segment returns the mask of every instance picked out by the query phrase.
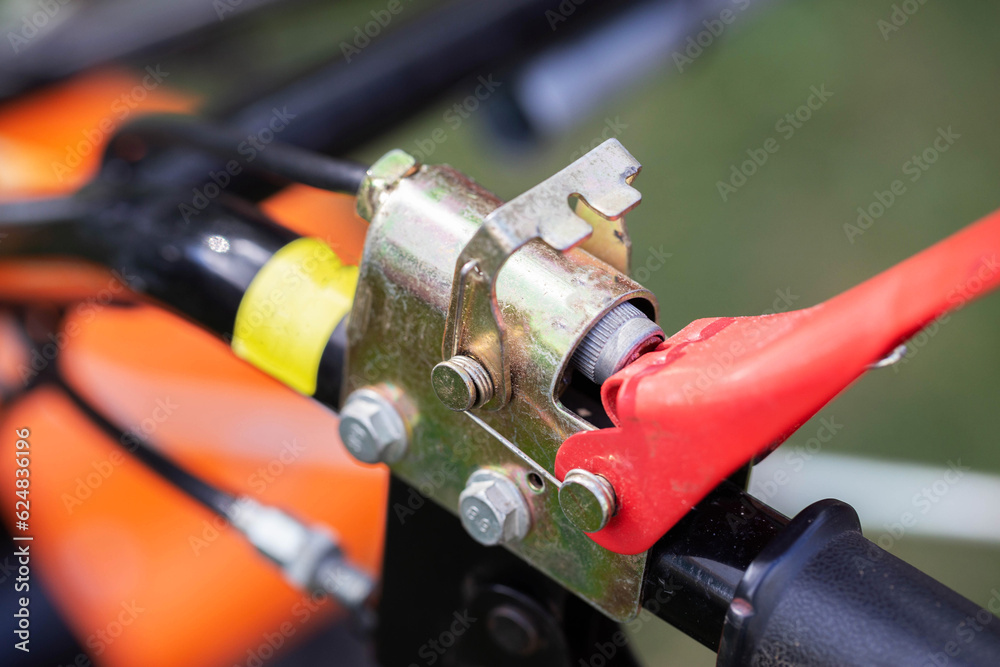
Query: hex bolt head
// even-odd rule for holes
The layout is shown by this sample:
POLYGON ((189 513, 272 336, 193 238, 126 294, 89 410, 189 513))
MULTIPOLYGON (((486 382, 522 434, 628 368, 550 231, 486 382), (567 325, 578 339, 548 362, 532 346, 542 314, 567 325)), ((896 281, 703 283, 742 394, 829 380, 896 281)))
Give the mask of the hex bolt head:
POLYGON ((476 541, 488 546, 519 541, 526 536, 530 528, 530 509, 520 490, 512 480, 503 474, 494 470, 482 469, 472 474, 459 498, 459 513, 463 526, 476 541))
POLYGON ((605 527, 616 511, 616 499, 614 489, 608 480, 601 476, 582 469, 574 469, 567 472, 558 494, 560 506, 568 519, 582 531, 588 533, 597 532, 605 527))
POLYGON ((340 438, 350 453, 358 460, 365 463, 392 463, 402 458, 407 448, 407 435, 404 421, 391 401, 372 389, 364 388, 355 391, 350 394, 341 411, 339 429, 340 438))
POLYGON ((432 386, 439 399, 448 408, 457 411, 465 411, 485 404, 493 396, 493 385, 488 372, 478 361, 463 355, 458 355, 436 365, 432 371, 432 386))

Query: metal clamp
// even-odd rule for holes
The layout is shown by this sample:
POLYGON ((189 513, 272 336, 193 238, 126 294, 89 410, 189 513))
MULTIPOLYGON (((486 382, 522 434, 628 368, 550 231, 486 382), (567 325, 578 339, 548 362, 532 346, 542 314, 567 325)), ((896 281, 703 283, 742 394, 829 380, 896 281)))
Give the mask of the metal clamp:
POLYGON ((584 248, 624 273, 628 273, 629 243, 623 216, 640 202, 641 194, 630 185, 642 167, 617 139, 609 139, 561 171, 492 212, 465 246, 456 262, 443 348, 444 363, 434 370, 435 389, 440 383, 444 396, 453 396, 458 371, 453 360, 457 357, 474 360, 484 369, 490 380, 489 391, 480 391, 469 400, 448 401, 454 410, 478 407, 493 410, 503 407, 510 399, 511 387, 509 362, 504 352, 505 340, 502 314, 498 307, 495 287, 497 276, 508 259, 520 248, 534 239, 540 239, 556 250, 565 252, 593 238, 594 243, 584 248))
MULTIPOLYGON (((557 451, 571 435, 595 428, 563 404, 561 397, 576 368, 575 351, 594 355, 594 369, 616 369, 618 361, 629 356, 639 337, 620 313, 633 304, 655 321, 656 297, 621 272, 628 264, 628 239, 621 216, 640 201, 630 184, 640 166, 617 142, 611 140, 549 180, 507 204, 460 173, 445 165, 424 165, 396 150, 374 164, 359 194, 358 211, 370 221, 348 330, 343 395, 373 387, 391 387, 405 399, 406 448, 388 461, 395 475, 435 502, 474 523, 479 538, 498 542, 613 618, 628 622, 639 610, 646 556, 617 554, 601 548, 583 531, 603 522, 615 512, 614 490, 600 479, 571 479, 570 489, 554 474, 557 451), (468 484, 474 472, 490 470, 510 480, 505 491, 468 484), (599 345, 583 345, 588 335, 599 328, 599 345), (596 327, 609 317, 621 327, 596 327), (589 252, 565 252, 577 245, 589 252)), ((376 446, 392 452, 399 430, 380 428, 367 406, 357 412, 365 435, 374 433, 376 446)))

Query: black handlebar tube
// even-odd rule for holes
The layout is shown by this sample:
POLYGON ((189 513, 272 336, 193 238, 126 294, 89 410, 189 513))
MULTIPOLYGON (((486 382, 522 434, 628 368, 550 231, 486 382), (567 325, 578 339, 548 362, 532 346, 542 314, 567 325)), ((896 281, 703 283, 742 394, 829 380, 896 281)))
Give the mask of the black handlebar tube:
MULTIPOLYGON (((231 343, 238 307, 252 279, 273 254, 299 236, 274 222, 254 206, 224 192, 193 215, 183 212, 178 202, 186 202, 185 193, 153 191, 126 194, 93 190, 72 200, 0 207, 0 259, 49 256, 82 259, 114 270, 115 276, 135 292, 150 297, 226 341, 231 343)), ((332 409, 338 408, 346 340, 343 323, 334 332, 321 357, 315 398, 332 409)))
POLYGON ((987 667, 1000 664, 1000 620, 992 613, 1000 610, 1000 598, 985 610, 862 537, 858 516, 850 506, 835 500, 818 501, 790 521, 744 492, 740 486, 728 480, 718 487, 652 548, 647 565, 643 607, 718 653, 719 667, 840 667, 882 665, 987 667))
POLYGON ((721 667, 776 667, 788 665, 807 667, 839 667, 881 665, 990 667, 1000 664, 1000 619, 864 538, 856 512, 841 501, 824 500, 807 507, 753 561, 735 591, 735 597, 727 613, 717 664, 721 667))
POLYGON ((736 483, 726 480, 694 508, 651 549, 646 570, 643 607, 714 651, 718 649, 725 617, 744 572, 765 546, 775 538, 788 523, 788 519, 748 494, 736 483))

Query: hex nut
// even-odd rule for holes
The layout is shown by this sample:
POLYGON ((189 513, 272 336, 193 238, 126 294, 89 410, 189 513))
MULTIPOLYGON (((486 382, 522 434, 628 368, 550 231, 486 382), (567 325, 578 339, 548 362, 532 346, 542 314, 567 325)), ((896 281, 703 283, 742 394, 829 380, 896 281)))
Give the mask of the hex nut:
POLYGON ((462 524, 473 538, 482 544, 489 546, 519 541, 526 536, 530 528, 530 510, 526 501, 516 483, 502 473, 493 470, 483 469, 472 474, 459 498, 459 511, 462 524))
POLYGON ((406 452, 407 444, 407 435, 405 423, 393 403, 379 393, 369 388, 364 388, 352 392, 345 403, 340 414, 339 435, 343 443, 350 453, 358 460, 365 463, 392 463, 401 459, 406 452))

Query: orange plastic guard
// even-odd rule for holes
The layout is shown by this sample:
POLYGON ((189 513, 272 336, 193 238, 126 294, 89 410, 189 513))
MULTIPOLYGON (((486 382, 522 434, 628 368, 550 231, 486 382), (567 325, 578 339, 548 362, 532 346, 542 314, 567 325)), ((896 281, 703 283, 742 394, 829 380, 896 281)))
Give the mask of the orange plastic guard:
POLYGON ((608 380, 601 389, 604 406, 618 427, 579 433, 566 440, 556 457, 556 475, 561 479, 570 469, 581 468, 603 475, 614 485, 619 503, 618 513, 604 529, 590 535, 595 542, 617 553, 634 554, 648 549, 717 484, 754 458, 778 445, 867 369, 936 318, 1000 285, 1000 210, 917 255, 842 294, 811 308, 778 315, 699 319, 608 380))

